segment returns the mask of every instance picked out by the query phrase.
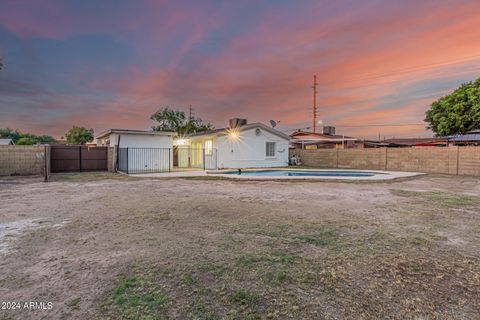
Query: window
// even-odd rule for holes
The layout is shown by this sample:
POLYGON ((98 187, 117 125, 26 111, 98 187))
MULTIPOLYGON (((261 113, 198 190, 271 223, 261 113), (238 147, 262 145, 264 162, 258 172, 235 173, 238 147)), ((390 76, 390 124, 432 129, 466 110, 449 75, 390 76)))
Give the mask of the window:
POLYGON ((211 140, 206 140, 204 144, 205 154, 206 155, 212 155, 213 153, 213 141, 211 140))
POLYGON ((266 157, 274 157, 275 155, 275 142, 266 142, 266 157))

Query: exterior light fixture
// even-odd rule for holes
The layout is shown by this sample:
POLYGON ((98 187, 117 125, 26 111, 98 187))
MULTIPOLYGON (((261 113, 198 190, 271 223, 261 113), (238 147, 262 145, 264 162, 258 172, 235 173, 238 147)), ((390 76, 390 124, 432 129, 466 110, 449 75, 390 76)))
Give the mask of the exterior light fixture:
POLYGON ((231 140, 238 140, 240 136, 240 133, 238 129, 232 128, 234 129, 231 129, 227 130, 228 136, 231 140))

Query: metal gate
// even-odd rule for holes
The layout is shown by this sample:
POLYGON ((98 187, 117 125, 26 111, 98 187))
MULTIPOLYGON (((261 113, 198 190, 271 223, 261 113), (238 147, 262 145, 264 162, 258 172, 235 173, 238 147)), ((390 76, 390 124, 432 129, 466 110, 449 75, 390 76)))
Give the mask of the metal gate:
POLYGON ((76 146, 72 146, 52 145, 51 148, 50 158, 51 166, 51 172, 73 172, 96 171, 104 171, 108 170, 108 147, 98 147, 76 146))
POLYGON ((150 173, 180 171, 195 169, 199 169, 208 170, 217 169, 217 150, 212 148, 207 149, 201 148, 177 148, 131 148, 118 148, 118 170, 127 174, 150 173))
POLYGON ((118 171, 120 171, 128 174, 147 173, 166 172, 170 172, 172 168, 171 148, 136 148, 127 147, 127 148, 118 148, 118 171))

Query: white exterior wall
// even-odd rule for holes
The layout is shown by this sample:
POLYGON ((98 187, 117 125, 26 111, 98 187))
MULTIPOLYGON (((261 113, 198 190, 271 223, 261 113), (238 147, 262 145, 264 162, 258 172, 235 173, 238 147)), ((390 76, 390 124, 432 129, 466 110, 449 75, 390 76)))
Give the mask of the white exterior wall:
POLYGON ((217 164, 219 169, 237 168, 279 167, 288 165, 288 146, 289 140, 269 132, 260 127, 261 132, 258 137, 255 133, 255 127, 244 131, 240 131, 239 138, 235 140, 228 136, 219 136, 214 141, 214 146, 217 150, 217 164), (275 157, 266 157, 266 142, 275 142, 275 157))
POLYGON ((173 146, 173 136, 155 135, 127 134, 121 134, 113 133, 109 137, 96 141, 98 143, 102 142, 105 146, 108 139, 109 141, 108 145, 113 147, 119 143, 118 139, 120 134, 120 148, 128 148, 128 172, 133 173, 136 171, 159 171, 163 170, 167 171, 173 169, 173 154, 172 150, 173 146))

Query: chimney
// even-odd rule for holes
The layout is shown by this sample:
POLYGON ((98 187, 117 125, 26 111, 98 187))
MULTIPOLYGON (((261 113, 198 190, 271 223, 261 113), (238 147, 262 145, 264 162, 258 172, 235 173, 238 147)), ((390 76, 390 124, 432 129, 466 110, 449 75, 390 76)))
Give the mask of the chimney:
POLYGON ((247 119, 237 118, 233 118, 229 120, 229 127, 231 128, 235 128, 240 127, 247 124, 247 119))

